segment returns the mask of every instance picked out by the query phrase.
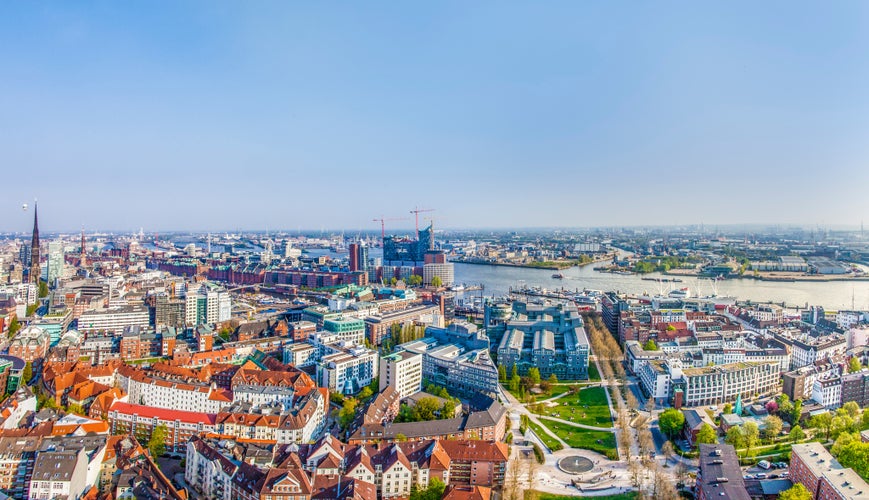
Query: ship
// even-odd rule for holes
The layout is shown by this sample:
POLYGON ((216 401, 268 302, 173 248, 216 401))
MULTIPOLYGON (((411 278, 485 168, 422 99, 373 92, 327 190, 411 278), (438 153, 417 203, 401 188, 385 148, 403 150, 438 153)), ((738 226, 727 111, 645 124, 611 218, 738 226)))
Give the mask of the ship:
POLYGON ((559 273, 555 273, 550 276, 554 279, 563 279, 564 277, 564 275, 562 273, 558 272, 559 273))

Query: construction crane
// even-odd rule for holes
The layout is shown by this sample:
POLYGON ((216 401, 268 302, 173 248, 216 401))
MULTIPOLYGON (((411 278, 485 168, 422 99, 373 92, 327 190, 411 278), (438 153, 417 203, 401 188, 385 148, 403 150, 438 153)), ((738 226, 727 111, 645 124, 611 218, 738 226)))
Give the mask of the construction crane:
POLYGON ((390 221, 396 221, 407 220, 407 218, 384 218, 382 215, 381 218, 376 218, 372 220, 375 222, 381 222, 381 238, 381 244, 385 238, 385 222, 390 221))
POLYGON ((412 210, 409 212, 415 214, 415 226, 417 234, 419 233, 419 226, 418 222, 419 216, 420 213, 431 212, 435 211, 435 209, 419 209, 418 207, 414 210, 412 210))

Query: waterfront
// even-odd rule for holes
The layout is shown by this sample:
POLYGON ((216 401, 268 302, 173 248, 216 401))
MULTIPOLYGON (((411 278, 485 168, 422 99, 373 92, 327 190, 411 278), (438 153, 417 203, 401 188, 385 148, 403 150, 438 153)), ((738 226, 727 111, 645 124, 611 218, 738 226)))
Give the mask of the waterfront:
MULTIPOLYGON (((653 295, 659 293, 659 283, 641 278, 672 278, 656 273, 641 275, 621 275, 594 271, 592 265, 568 268, 561 271, 564 276, 561 280, 553 279, 551 270, 455 263, 455 279, 457 283, 483 284, 485 289, 482 293, 486 296, 506 295, 510 287, 535 286, 552 289, 619 291, 634 294, 646 293, 653 295)), ((862 309, 869 308, 869 281, 844 282, 840 281, 820 282, 779 282, 748 279, 731 279, 717 282, 718 295, 733 296, 740 300, 748 300, 760 302, 785 302, 790 305, 820 305, 830 309, 842 309, 851 307, 853 293, 855 307, 862 309)), ((686 277, 682 283, 662 283, 665 293, 672 287, 689 287, 692 295, 712 295, 712 283, 708 280, 686 277)))

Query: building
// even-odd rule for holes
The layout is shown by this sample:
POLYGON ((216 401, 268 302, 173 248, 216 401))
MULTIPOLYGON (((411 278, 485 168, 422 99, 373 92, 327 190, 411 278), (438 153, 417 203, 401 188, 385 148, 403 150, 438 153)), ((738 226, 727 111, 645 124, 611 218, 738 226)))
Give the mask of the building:
POLYGON ((82 448, 76 451, 42 451, 38 453, 31 478, 28 499, 77 499, 83 496, 89 486, 87 482, 88 460, 86 450, 82 448))
POLYGON ((462 394, 475 394, 480 392, 494 396, 499 390, 498 372, 486 348, 475 349, 467 344, 460 343, 441 343, 437 338, 429 336, 429 332, 439 330, 429 327, 425 338, 395 346, 397 351, 407 351, 422 356, 422 376, 431 382, 446 387, 451 393, 462 394))
POLYGON ((383 391, 386 387, 391 387, 397 391, 402 399, 422 390, 422 355, 408 351, 399 351, 381 358, 379 380, 379 390, 383 391))
POLYGON ((869 485, 852 469, 843 467, 822 444, 815 442, 792 445, 791 459, 788 471, 788 476, 791 481, 802 484, 816 499, 831 500, 855 500, 869 498, 869 485))
POLYGON ((63 277, 64 259, 64 253, 63 242, 56 240, 49 242, 48 249, 47 282, 48 284, 53 286, 59 278, 63 277))
POLYGON ((434 278, 437 277, 440 281, 441 285, 446 286, 453 284, 455 280, 454 273, 454 264, 450 262, 433 262, 423 264, 423 283, 427 285, 431 285, 434 278))
POLYGON ((154 428, 162 425, 167 428, 166 440, 165 444, 168 450, 175 451, 185 450, 187 441, 193 436, 205 432, 215 432, 216 415, 202 412, 192 412, 159 408, 116 401, 108 411, 108 420, 112 434, 130 434, 144 438, 144 443, 149 439, 154 428))
POLYGON ((25 362, 32 362, 44 358, 49 349, 50 337, 46 331, 37 326, 30 326, 19 331, 10 343, 8 349, 9 355, 22 359, 25 362))
POLYGON ((841 406, 842 402, 842 377, 835 376, 823 379, 815 380, 812 393, 812 399, 827 409, 835 409, 841 406))
POLYGON ((841 404, 850 401, 855 401, 861 409, 869 406, 869 369, 864 369, 858 372, 845 374, 841 376, 842 385, 841 392, 841 404))
POLYGON ((198 493, 209 499, 222 500, 232 500, 232 477, 238 469, 238 465, 225 456, 214 446, 197 436, 193 436, 187 443, 186 452, 185 481, 198 493))
POLYGON ((437 315, 441 312, 439 306, 427 304, 412 306, 406 308, 389 312, 384 312, 379 315, 371 316, 364 319, 368 341, 373 345, 381 345, 384 339, 390 336, 392 325, 403 325, 407 323, 417 323, 433 324, 433 315, 437 315))
POLYGON ((147 329, 150 323, 150 315, 147 307, 139 306, 124 306, 107 309, 94 311, 87 311, 82 314, 78 321, 78 330, 84 333, 106 332, 118 334, 122 332, 128 327, 138 327, 143 329, 147 329))
POLYGON ((779 379, 779 365, 775 362, 748 362, 711 366, 684 368, 681 360, 671 358, 664 361, 650 361, 641 368, 639 375, 644 393, 660 402, 668 402, 678 408, 682 406, 701 406, 714 405, 735 401, 738 396, 748 397, 769 394, 777 391, 779 379))
POLYGON ((370 384, 379 373, 379 354, 375 351, 360 345, 352 345, 346 346, 342 343, 326 344, 326 348, 330 353, 322 357, 317 367, 317 375, 318 385, 346 395, 355 394, 364 387, 370 384))
POLYGON ((725 444, 699 444, 699 471, 696 482, 696 499, 701 500, 710 500, 724 498, 731 500, 751 500, 746 490, 739 461, 733 446, 725 444))
POLYGON ((501 340, 497 348, 499 364, 506 366, 508 371, 515 365, 520 375, 525 375, 532 366, 538 368, 542 378, 547 378, 553 373, 561 380, 588 379, 588 367, 589 345, 582 319, 575 304, 571 303, 548 303, 536 304, 517 301, 512 305, 513 317, 502 326, 491 329, 490 335, 501 333, 501 340))
POLYGON ((31 284, 38 285, 41 274, 41 270, 40 243, 38 225, 38 213, 37 204, 34 202, 34 221, 32 233, 30 262, 29 281, 31 284))
POLYGON ((38 436, 14 437, 0 437, 0 492, 13 498, 28 498, 28 491, 36 458, 36 454, 40 447, 42 438, 38 436))

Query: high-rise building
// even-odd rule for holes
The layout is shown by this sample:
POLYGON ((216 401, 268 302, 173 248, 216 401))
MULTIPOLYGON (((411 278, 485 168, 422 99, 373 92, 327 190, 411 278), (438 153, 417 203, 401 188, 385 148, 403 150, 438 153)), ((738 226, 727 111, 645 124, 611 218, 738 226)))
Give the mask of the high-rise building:
POLYGON ((37 203, 34 203, 34 221, 31 245, 31 255, 29 279, 31 283, 38 284, 41 275, 40 268, 40 247, 38 225, 37 203))
POLYGON ((352 272, 367 272, 368 268, 368 248, 362 243, 351 243, 349 246, 349 270, 352 272))
POLYGON ((48 246, 47 284, 53 285, 58 278, 62 277, 64 262, 64 255, 63 242, 54 240, 50 242, 48 246))

